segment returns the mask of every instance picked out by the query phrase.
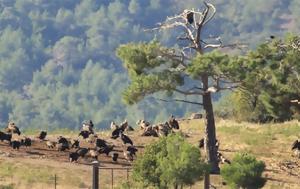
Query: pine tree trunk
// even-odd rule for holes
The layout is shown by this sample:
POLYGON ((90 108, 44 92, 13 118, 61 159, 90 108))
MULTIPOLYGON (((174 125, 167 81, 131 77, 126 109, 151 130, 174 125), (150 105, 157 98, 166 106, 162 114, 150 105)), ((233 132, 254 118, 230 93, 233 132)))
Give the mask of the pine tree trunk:
POLYGON ((203 95, 203 100, 204 108, 206 115, 205 135, 205 149, 207 156, 209 164, 210 162, 211 168, 211 173, 213 173, 218 174, 220 171, 218 164, 217 157, 217 150, 215 145, 216 141, 216 137, 215 124, 213 109, 211 95, 210 93, 203 95))
MULTIPOLYGON (((215 174, 219 174, 220 170, 217 159, 217 150, 215 145, 216 141, 216 133, 214 115, 213 111, 212 98, 211 93, 207 93, 203 95, 203 106, 205 113, 205 120, 206 118, 205 125, 205 151, 207 156, 207 160, 210 165, 211 169, 211 173, 215 174)), ((210 174, 206 174, 204 179, 204 187, 205 189, 209 189, 210 182, 209 175, 210 174)), ((204 75, 202 78, 203 87, 205 91, 208 89, 208 76, 204 75)))

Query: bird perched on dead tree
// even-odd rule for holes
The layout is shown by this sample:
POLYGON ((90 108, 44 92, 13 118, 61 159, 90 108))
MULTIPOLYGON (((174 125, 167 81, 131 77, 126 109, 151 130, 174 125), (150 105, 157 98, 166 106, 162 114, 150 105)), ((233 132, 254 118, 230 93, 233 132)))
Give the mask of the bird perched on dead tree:
POLYGON ((194 22, 194 13, 190 11, 188 11, 186 15, 187 22, 190 24, 193 24, 194 22))

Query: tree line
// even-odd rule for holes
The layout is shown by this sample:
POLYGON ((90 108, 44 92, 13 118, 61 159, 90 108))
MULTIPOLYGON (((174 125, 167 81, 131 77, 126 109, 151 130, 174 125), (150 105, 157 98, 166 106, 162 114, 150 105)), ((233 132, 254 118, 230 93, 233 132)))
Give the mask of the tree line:
MULTIPOLYGON (((198 107, 178 102, 170 104, 162 101, 157 101, 152 97, 146 98, 134 106, 127 107, 122 103, 121 96, 122 92, 130 83, 128 75, 115 55, 115 49, 121 44, 129 42, 150 41, 153 37, 152 33, 144 32, 144 28, 149 28, 166 16, 175 14, 186 8, 199 7, 199 2, 195 0, 190 0, 183 2, 176 0, 152 0, 148 1, 128 0, 124 1, 116 0, 90 0, 38 1, 6 0, 0 2, 0 71, 0 125, 6 125, 8 120, 13 120, 22 128, 43 128, 52 129, 60 127, 79 128, 81 122, 85 119, 93 119, 97 128, 106 128, 111 120, 121 121, 125 118, 132 122, 139 118, 149 119, 155 121, 165 120, 171 113, 180 117, 189 113, 198 111, 198 107)), ((225 42, 233 42, 237 40, 246 41, 250 47, 255 47, 259 41, 264 40, 270 34, 280 36, 287 31, 299 32, 299 9, 300 5, 297 0, 289 0, 284 3, 273 0, 267 2, 250 0, 239 2, 222 0, 216 2, 216 8, 221 14, 216 15, 211 29, 204 31, 205 35, 221 34, 225 42), (259 9, 255 8, 258 2, 260 4, 259 9)), ((176 33, 163 33, 155 35, 163 45, 173 46, 172 38, 176 33)), ((157 93, 154 98, 169 98, 165 93, 157 93)), ((215 95, 213 99, 218 100, 221 95, 215 95)), ((178 99, 185 96, 178 94, 178 99)))

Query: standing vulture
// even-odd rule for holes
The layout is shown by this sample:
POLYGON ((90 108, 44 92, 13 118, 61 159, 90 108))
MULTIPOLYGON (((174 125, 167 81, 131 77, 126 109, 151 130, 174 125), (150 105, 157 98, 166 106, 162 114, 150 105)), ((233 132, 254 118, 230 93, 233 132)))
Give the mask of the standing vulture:
POLYGON ((133 145, 133 143, 131 139, 126 135, 122 133, 121 136, 121 140, 122 140, 124 145, 128 143, 129 144, 133 145))
POLYGON ((112 157, 113 162, 117 162, 117 161, 119 154, 118 153, 114 153, 113 152, 112 157))
POLYGON ((47 134, 47 132, 45 131, 41 131, 39 134, 38 138, 41 140, 44 140, 46 138, 47 134))

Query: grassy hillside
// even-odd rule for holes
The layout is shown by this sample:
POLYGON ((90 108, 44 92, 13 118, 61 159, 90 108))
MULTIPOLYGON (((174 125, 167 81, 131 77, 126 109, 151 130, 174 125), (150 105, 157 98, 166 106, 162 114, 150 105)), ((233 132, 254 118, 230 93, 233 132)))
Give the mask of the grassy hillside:
MULTIPOLYGON (((248 152, 253 154, 266 163, 267 169, 263 175, 268 179, 265 188, 271 189, 282 188, 300 188, 300 160, 293 157, 290 149, 292 143, 295 139, 300 138, 300 123, 296 121, 292 121, 279 124, 267 124, 263 125, 244 123, 239 123, 232 121, 217 120, 217 137, 220 142, 220 150, 227 158, 231 159, 236 152, 248 152)), ((86 161, 80 161, 78 165, 69 163, 65 154, 54 153, 50 151, 45 156, 33 155, 26 155, 22 152, 10 151, 10 157, 6 156, 3 149, 5 144, 1 143, 0 148, 1 153, 0 160, 0 185, 6 185, 13 184, 14 188, 49 188, 54 186, 54 174, 58 175, 58 188, 87 188, 91 186, 91 169, 86 161)), ((193 144, 197 145, 198 141, 203 135, 203 131, 204 125, 203 120, 186 120, 181 122, 182 131, 190 136, 186 139, 193 144)), ((133 138, 135 145, 139 146, 142 152, 142 147, 157 139, 146 137, 141 137, 138 130, 128 134, 133 138)), ((100 173, 100 178, 101 186, 105 184, 105 188, 110 188, 111 178, 111 174, 110 170, 105 170, 100 173)), ((116 185, 125 181, 126 176, 126 172, 118 171, 115 175, 114 181, 116 185)), ((218 176, 212 176, 212 184, 218 188, 228 188, 222 185, 222 179, 218 176)), ((107 158, 101 156, 101 166, 107 167, 108 166, 122 167, 122 165, 111 164, 107 158)), ((117 141, 113 141, 109 139, 109 132, 99 132, 100 136, 117 145, 122 144, 117 141)), ((71 137, 76 137, 76 132, 71 133, 63 133, 71 137)), ((201 182, 191 188, 198 188, 202 186, 201 182)), ((60 133, 56 133, 49 137, 56 137, 60 133)), ((26 151, 39 150, 38 149, 26 149, 26 151)))

